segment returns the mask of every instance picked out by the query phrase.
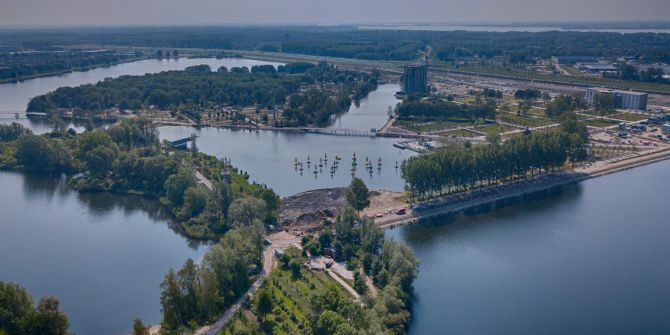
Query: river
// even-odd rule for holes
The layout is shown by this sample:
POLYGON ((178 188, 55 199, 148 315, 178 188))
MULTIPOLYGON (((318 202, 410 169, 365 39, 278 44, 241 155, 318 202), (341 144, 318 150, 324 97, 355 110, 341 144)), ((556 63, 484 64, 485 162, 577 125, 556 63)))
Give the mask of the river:
MULTIPOLYGON (((670 228, 665 211, 666 182, 670 177, 670 162, 663 162, 597 179, 513 203, 499 204, 498 208, 387 231, 388 236, 406 242, 422 261, 421 272, 415 284, 416 297, 410 334, 653 333, 670 333, 670 243, 670 228)), ((159 285, 166 271, 203 251, 170 228, 170 221, 157 202, 141 198, 107 194, 86 194, 69 191, 60 179, 0 172, 0 205, 4 214, 0 228, 0 280, 19 282, 35 296, 56 295, 71 319, 71 330, 79 334, 117 335, 127 333, 134 317, 153 324, 160 320, 159 285)), ((393 139, 205 128, 161 127, 161 138, 175 138, 197 133, 199 150, 232 159, 233 164, 250 174, 252 180, 266 183, 283 196, 310 189, 346 185, 351 179, 350 171, 353 152, 358 156, 357 174, 371 187, 398 190, 403 186, 395 165, 413 154, 392 147, 393 139), (305 162, 309 154, 313 164, 327 153, 331 164, 335 155, 342 157, 338 171, 331 177, 328 167, 313 174, 313 165, 301 175, 293 166, 294 157, 305 162), (374 164, 372 176, 363 170, 366 155, 374 164), (377 173, 376 162, 381 156, 383 165, 377 173)), ((19 84, 0 84, 0 110, 6 110, 4 122, 12 122, 14 109, 24 110, 29 98, 60 86, 89 82, 120 74, 138 74, 211 62, 210 67, 252 65, 249 60, 211 60, 145 61, 50 78, 33 79, 19 84), (80 78, 78 82, 71 81, 69 76, 80 78)), ((396 85, 384 85, 335 121, 333 127, 381 128, 396 85)), ((33 122, 25 123, 39 133, 48 130, 47 125, 37 126, 33 122)))
POLYGON ((415 283, 415 301, 409 334, 670 334, 670 227, 667 209, 667 182, 670 178, 670 160, 654 164, 591 180, 555 191, 480 211, 388 231, 387 236, 406 242, 421 260, 420 274, 415 283))

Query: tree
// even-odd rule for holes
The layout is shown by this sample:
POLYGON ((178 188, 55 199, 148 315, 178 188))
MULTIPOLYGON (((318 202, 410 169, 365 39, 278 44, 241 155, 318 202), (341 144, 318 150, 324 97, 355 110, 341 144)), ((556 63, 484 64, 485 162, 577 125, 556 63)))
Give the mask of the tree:
POLYGON ((594 107, 597 112, 604 118, 605 115, 608 115, 614 112, 614 108, 615 102, 613 94, 603 93, 597 93, 594 97, 594 107))
POLYGON ((161 323, 162 327, 169 330, 175 329, 183 324, 181 309, 183 302, 181 291, 177 280, 177 276, 173 270, 171 269, 165 277, 164 281, 160 285, 162 291, 160 300, 162 308, 163 319, 161 323))
POLYGON ((214 194, 210 199, 209 205, 212 212, 220 219, 227 219, 228 217, 229 208, 233 200, 232 192, 229 184, 225 182, 219 181, 213 181, 214 194))
POLYGON ((140 319, 135 319, 133 323, 133 326, 132 335, 149 335, 148 329, 147 328, 140 319))
POLYGON ((206 207, 208 199, 208 193, 203 189, 199 187, 190 186, 185 190, 183 198, 183 204, 181 212, 181 216, 187 218, 195 217, 204 211, 206 207))
POLYGON ((262 289, 258 291, 258 296, 257 301, 256 308, 262 320, 264 320, 266 315, 272 311, 273 307, 273 302, 271 297, 269 293, 266 289, 262 289))
POLYGON ((185 191, 190 187, 195 185, 195 180, 194 175, 187 170, 181 170, 179 173, 173 174, 168 177, 164 184, 165 193, 167 198, 170 202, 176 206, 180 206, 183 204, 184 196, 185 191))
POLYGON ((236 198, 229 207, 229 220, 232 225, 237 225, 248 226, 255 220, 262 220, 264 219, 267 206, 263 200, 252 197, 236 198))
POLYGON ((359 271, 355 271, 354 274, 354 288, 359 294, 363 294, 367 291, 367 287, 365 281, 359 271))
POLYGON ((360 211, 364 209, 370 205, 370 198, 369 191, 367 187, 364 182, 360 178, 354 177, 351 183, 345 191, 346 202, 352 207, 358 211, 360 211))
POLYGON ((67 317, 59 308, 59 301, 53 297, 41 298, 37 308, 36 313, 35 334, 48 335, 68 335, 67 331, 69 326, 69 322, 67 317))

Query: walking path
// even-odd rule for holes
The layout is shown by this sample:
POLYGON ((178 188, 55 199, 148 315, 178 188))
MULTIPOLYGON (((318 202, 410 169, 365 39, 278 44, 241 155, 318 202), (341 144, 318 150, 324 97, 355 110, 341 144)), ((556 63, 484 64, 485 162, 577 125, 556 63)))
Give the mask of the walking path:
POLYGON ((197 170, 195 172, 196 179, 197 178, 199 183, 203 184, 205 186, 210 190, 213 191, 213 185, 211 181, 201 173, 197 170))
POLYGON ((362 303, 361 297, 360 296, 348 283, 343 280, 329 269, 325 271, 339 284, 350 294, 354 297, 357 302, 362 303))

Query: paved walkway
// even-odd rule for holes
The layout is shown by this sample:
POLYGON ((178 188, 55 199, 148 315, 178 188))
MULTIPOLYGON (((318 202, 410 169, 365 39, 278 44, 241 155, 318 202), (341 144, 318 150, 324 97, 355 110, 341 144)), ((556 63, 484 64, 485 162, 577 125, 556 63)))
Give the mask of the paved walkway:
POLYGON ((198 182, 202 184, 208 188, 208 189, 213 191, 213 185, 211 181, 201 173, 200 172, 196 170, 195 173, 196 177, 198 180, 198 182))

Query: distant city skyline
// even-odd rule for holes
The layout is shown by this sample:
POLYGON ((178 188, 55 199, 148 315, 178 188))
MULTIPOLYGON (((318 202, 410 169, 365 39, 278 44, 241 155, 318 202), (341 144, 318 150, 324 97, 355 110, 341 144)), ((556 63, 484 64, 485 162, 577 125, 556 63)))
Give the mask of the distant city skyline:
POLYGON ((416 1, 398 0, 340 0, 336 1, 318 0, 198 0, 185 1, 162 0, 0 0, 0 25, 7 26, 58 25, 187 25, 256 24, 360 24, 407 23, 512 22, 634 20, 667 20, 670 12, 670 0, 645 0, 639 1, 617 0, 506 0, 420 0, 416 1))

